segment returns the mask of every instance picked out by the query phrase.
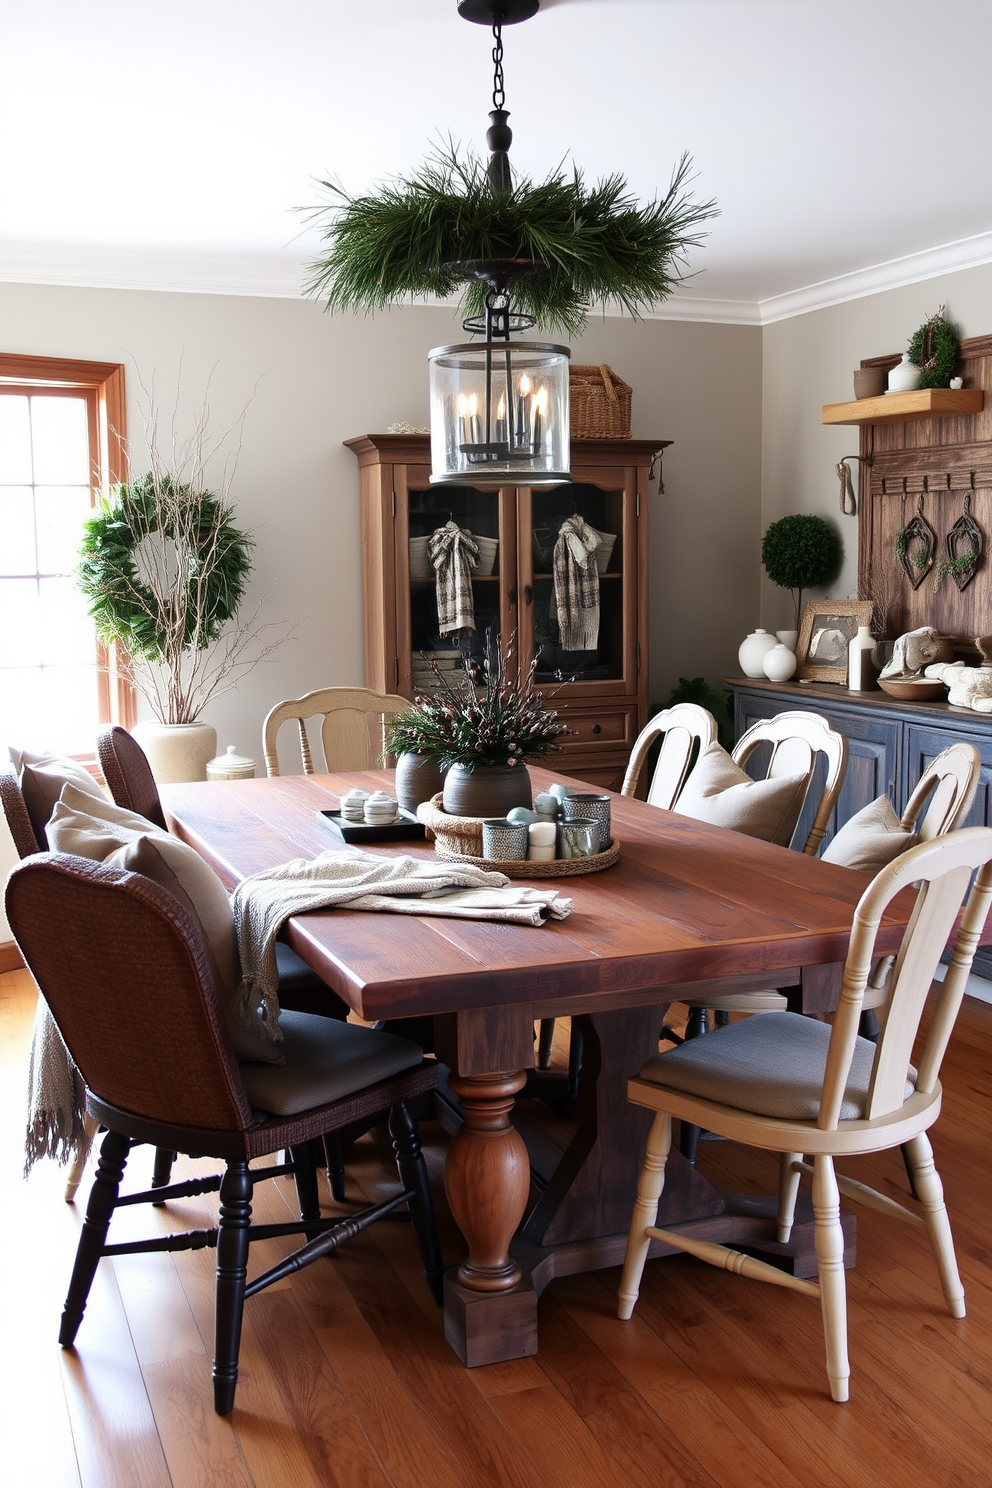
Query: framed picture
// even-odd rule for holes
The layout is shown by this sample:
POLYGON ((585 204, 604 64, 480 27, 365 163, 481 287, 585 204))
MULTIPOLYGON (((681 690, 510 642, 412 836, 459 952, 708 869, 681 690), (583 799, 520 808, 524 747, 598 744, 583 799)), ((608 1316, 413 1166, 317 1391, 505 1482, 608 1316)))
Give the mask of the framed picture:
POLYGON ((848 672, 848 647, 859 626, 871 624, 872 604, 871 600, 855 601, 814 600, 805 602, 797 651, 797 678, 846 684, 848 672))

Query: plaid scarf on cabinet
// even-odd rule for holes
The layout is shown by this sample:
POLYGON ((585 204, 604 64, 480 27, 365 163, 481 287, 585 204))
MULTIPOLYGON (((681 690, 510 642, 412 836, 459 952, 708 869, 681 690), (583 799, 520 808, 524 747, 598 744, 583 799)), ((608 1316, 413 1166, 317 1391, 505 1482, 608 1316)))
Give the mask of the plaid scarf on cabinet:
POLYGON ((553 585, 562 648, 571 651, 591 651, 597 649, 600 614, 599 576, 595 556, 600 535, 577 514, 565 519, 561 525, 553 556, 553 585))
POLYGON ((440 634, 444 635, 464 630, 475 631, 474 605, 470 570, 479 564, 479 549, 469 530, 459 528, 453 520, 449 521, 431 535, 428 545, 428 557, 436 572, 436 600, 440 634))

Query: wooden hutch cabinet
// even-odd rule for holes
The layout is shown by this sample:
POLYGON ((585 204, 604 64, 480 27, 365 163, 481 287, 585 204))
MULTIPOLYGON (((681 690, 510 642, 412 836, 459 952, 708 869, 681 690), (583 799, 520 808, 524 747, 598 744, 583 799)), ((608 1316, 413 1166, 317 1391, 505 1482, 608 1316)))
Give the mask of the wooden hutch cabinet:
POLYGON ((476 657, 489 627, 506 639, 516 632, 521 667, 539 653, 536 680, 546 694, 558 689, 554 703, 574 731, 563 741, 562 770, 604 788, 619 789, 632 744, 647 715, 648 641, 648 482, 653 460, 670 440, 581 440, 572 443, 573 483, 550 488, 512 487, 483 491, 468 484, 431 487, 427 435, 365 435, 346 442, 358 459, 360 469, 366 685, 408 697, 430 689, 433 679, 424 654, 434 657, 442 669, 457 666, 458 641, 439 635, 434 580, 425 564, 425 539, 450 518, 496 547, 492 573, 472 574, 476 632, 462 643, 476 657), (562 519, 576 512, 602 535, 599 642, 593 651, 566 651, 561 647, 554 599, 551 556, 562 519))

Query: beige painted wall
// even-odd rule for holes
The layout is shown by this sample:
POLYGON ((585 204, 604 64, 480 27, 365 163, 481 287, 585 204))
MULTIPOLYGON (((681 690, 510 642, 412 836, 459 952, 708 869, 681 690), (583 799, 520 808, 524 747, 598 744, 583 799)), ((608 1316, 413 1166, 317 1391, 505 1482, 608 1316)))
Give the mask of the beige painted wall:
MULTIPOLYGON (((456 337, 452 316, 441 308, 407 308, 374 318, 330 317, 309 301, 0 285, 0 350, 128 363, 128 427, 138 469, 143 463, 144 431, 136 368, 168 424, 179 381, 186 424, 199 410, 209 378, 212 425, 218 432, 232 427, 249 398, 241 456, 232 489, 242 521, 256 531, 257 547, 253 594, 264 594, 263 618, 295 623, 297 637, 240 682, 238 689, 210 704, 204 716, 218 728, 220 747, 233 743, 260 761, 260 722, 273 702, 318 686, 362 681, 362 633, 357 466, 343 439, 399 421, 427 424, 426 350, 456 337)), ((572 347, 574 361, 611 364, 633 387, 633 434, 674 440, 665 463, 665 493, 651 495, 651 697, 662 701, 679 675, 717 677, 732 667, 740 637, 756 623, 758 610, 757 546, 760 529, 761 334, 759 328, 598 318, 572 347)), ((0 840, 0 872, 12 861, 12 844, 0 840)))
MULTIPOLYGON (((841 515, 835 464, 845 455, 858 453, 857 427, 823 427, 820 422, 821 405, 853 398, 852 373, 863 358, 905 350, 914 331, 942 302, 963 338, 992 332, 992 264, 860 299, 770 325, 763 330, 763 477, 761 527, 790 512, 815 512, 837 523, 845 548, 844 564, 837 581, 821 592, 837 599, 857 598, 857 517, 841 515)), ((762 572, 762 623, 771 630, 791 623, 789 593, 771 585, 762 572)))

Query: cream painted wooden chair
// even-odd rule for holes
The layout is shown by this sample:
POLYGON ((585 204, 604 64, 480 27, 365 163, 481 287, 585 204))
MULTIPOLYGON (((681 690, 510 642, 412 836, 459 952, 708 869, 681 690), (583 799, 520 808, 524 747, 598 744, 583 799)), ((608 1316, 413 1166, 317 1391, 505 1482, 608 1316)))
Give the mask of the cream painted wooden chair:
MULTIPOLYGON (((718 738, 717 722, 706 709, 697 704, 683 703, 657 713, 639 734, 634 744, 620 794, 628 798, 634 796, 647 754, 657 739, 662 737, 662 744, 647 794, 647 803, 671 811, 700 751, 718 738)), ((554 1018, 540 1019, 536 1068, 546 1070, 550 1065, 555 1025, 554 1018)), ((582 1058, 581 1043, 573 1032, 570 1043, 568 1084, 571 1097, 576 1096, 578 1074, 582 1058)))
POLYGON ((831 1398, 839 1402, 848 1399, 849 1373, 840 1193, 875 1210, 926 1227, 948 1309, 955 1318, 966 1312, 942 1188, 926 1133, 940 1112, 939 1070, 961 1002, 976 945, 992 899, 992 829, 967 828, 912 847, 880 872, 862 896, 855 912, 840 1004, 832 1026, 788 1012, 739 1021, 649 1060, 627 1086, 630 1101, 655 1112, 638 1187, 620 1289, 619 1317, 631 1317, 652 1238, 723 1269, 800 1291, 821 1301, 831 1398), (727 1247, 656 1227, 674 1118, 701 1126, 732 1140, 781 1154, 777 1240, 789 1240, 800 1178, 811 1173, 819 1281, 803 1280, 727 1247), (884 1023, 877 1046, 857 1036, 880 918, 896 894, 918 884, 917 905, 897 958, 884 1023), (883 1151, 901 1144, 907 1152, 922 1212, 917 1213, 860 1183, 835 1173, 834 1159, 883 1151), (932 981, 965 895, 967 900, 945 982, 932 981), (916 1071, 909 1063, 924 1006, 932 991, 933 1013, 916 1071), (975 868, 981 870, 969 896, 968 885, 975 868))
POLYGON ((698 704, 682 703, 661 711, 652 718, 640 733, 634 745, 621 789, 621 796, 633 798, 649 750, 658 737, 663 739, 646 798, 649 804, 668 810, 672 810, 698 754, 717 738, 717 724, 712 715, 698 704))
POLYGON ((407 711, 411 706, 409 700, 398 695, 380 694, 371 689, 352 687, 330 687, 312 691, 301 698, 278 703, 268 714, 263 725, 263 752, 267 775, 271 777, 280 775, 276 741, 280 726, 289 721, 297 722, 303 773, 314 774, 314 767, 305 720, 322 714, 321 743, 326 769, 330 771, 366 769, 377 765, 385 750, 385 720, 389 716, 407 711))

